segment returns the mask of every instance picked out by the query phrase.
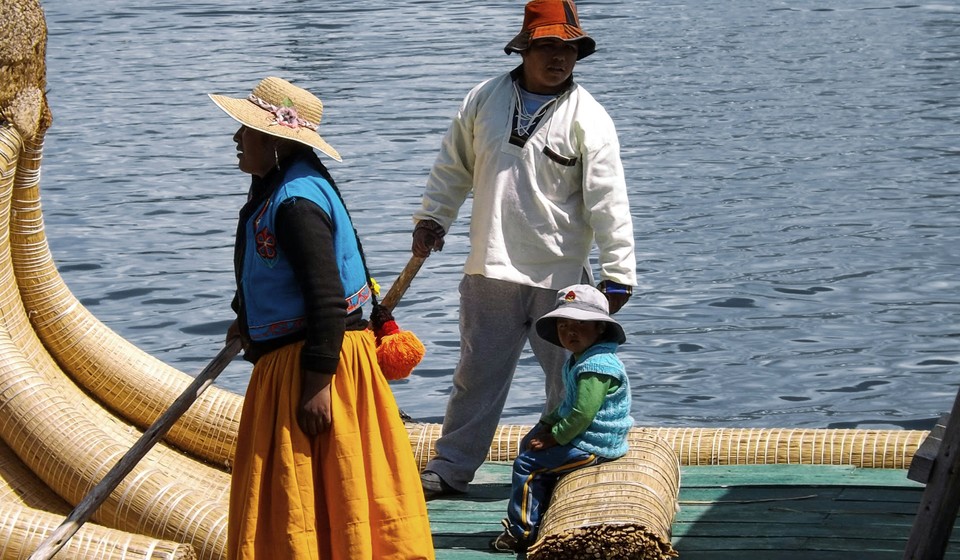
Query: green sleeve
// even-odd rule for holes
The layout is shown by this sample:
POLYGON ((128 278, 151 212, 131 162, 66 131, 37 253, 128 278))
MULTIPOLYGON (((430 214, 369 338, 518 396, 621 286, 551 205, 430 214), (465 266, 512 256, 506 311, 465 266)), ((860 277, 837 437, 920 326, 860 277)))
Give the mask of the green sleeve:
POLYGON ((583 433, 592 422, 596 414, 600 409, 608 393, 612 390, 616 390, 620 385, 617 379, 608 375, 593 373, 586 373, 579 376, 577 383, 577 398, 572 410, 567 416, 559 419, 553 426, 551 433, 559 444, 564 445, 583 433))
POLYGON ((559 405, 548 414, 540 418, 539 422, 543 423, 549 426, 552 426, 562 419, 559 413, 559 405))

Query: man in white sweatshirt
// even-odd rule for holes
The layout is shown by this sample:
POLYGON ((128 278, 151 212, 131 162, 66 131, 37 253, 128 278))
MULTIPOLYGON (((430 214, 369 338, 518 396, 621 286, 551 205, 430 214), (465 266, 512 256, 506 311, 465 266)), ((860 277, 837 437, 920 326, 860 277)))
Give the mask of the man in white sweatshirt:
POLYGON ((606 294, 613 314, 625 304, 637 282, 632 221, 615 126, 604 108, 572 78, 575 62, 595 52, 595 41, 581 29, 573 0, 533 0, 526 5, 522 31, 505 46, 505 53, 519 52, 523 63, 512 71, 477 85, 468 93, 447 132, 427 182, 421 209, 414 214, 413 254, 423 257, 442 249, 444 234, 449 231, 468 195, 473 194, 469 252, 460 286, 461 352, 436 454, 422 473, 421 480, 427 499, 464 491, 488 454, 522 349, 528 340, 545 374, 546 410, 552 410, 563 396, 561 371, 567 352, 532 333, 536 319, 553 309, 557 290, 567 285, 594 282, 588 255, 596 243, 601 280, 598 287, 606 294))

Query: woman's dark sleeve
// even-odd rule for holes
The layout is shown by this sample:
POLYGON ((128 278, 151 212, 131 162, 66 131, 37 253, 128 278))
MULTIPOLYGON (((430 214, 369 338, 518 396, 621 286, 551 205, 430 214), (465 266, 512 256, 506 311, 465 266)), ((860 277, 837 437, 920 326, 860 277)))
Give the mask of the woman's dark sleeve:
POLYGON ((331 218, 317 205, 307 199, 293 198, 284 202, 277 210, 276 223, 278 245, 287 256, 301 290, 305 306, 306 320, 306 339, 301 355, 301 369, 326 374, 334 373, 337 367, 345 330, 346 302, 335 255, 331 218))

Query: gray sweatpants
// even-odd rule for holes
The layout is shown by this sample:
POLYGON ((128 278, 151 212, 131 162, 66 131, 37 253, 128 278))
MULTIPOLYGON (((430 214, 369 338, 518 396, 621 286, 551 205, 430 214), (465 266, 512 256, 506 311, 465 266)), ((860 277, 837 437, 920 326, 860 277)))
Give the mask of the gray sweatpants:
POLYGON ((460 284, 460 307, 459 320, 461 340, 460 357, 453 378, 453 389, 447 404, 441 436, 436 445, 437 455, 428 462, 425 469, 436 473, 455 489, 465 491, 476 471, 488 455, 523 347, 528 341, 545 374, 546 412, 552 411, 562 400, 564 392, 561 371, 568 352, 541 339, 535 332, 535 320, 555 308, 557 290, 525 286, 475 275, 465 275, 460 284))

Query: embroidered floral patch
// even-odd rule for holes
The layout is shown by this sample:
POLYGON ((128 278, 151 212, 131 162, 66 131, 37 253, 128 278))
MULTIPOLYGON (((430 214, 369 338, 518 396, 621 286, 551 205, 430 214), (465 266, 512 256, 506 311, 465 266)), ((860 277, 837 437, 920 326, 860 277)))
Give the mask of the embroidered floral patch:
POLYGON ((274 235, 268 229, 262 229, 256 233, 255 239, 257 252, 260 257, 267 260, 272 260, 277 257, 276 240, 274 235))

